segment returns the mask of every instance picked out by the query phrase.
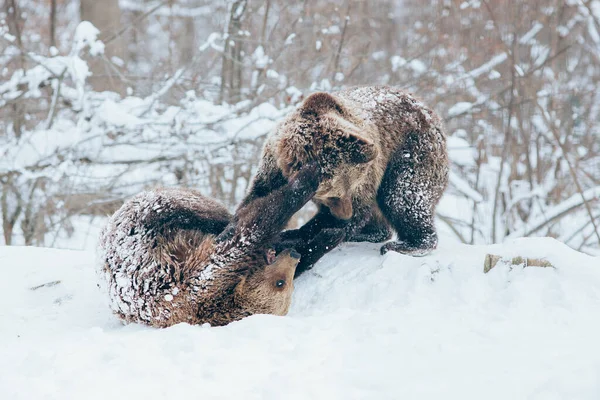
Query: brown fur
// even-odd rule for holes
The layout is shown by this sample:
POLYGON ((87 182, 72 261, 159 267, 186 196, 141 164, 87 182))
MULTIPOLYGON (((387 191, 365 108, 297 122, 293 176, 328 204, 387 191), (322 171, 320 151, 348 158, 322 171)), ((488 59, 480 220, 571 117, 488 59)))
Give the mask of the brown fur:
POLYGON ((123 321, 142 323, 157 327, 165 327, 179 323, 223 325, 255 313, 285 315, 289 309, 293 287, 293 275, 300 256, 293 250, 286 250, 274 257, 269 242, 285 223, 314 193, 318 184, 311 176, 319 177, 318 170, 313 166, 291 178, 288 185, 262 199, 263 207, 260 213, 242 209, 232 218, 223 206, 195 191, 184 189, 162 189, 142 193, 126 202, 112 217, 101 235, 102 271, 106 279, 112 308, 123 321), (264 209, 275 202, 288 206, 284 212, 274 207, 264 209))
POLYGON ((263 158, 249 194, 242 203, 246 207, 254 200, 269 193, 306 162, 316 161, 321 168, 323 176, 313 200, 321 208, 316 217, 299 230, 285 233, 281 236, 286 240, 300 240, 303 257, 299 271, 343 240, 385 241, 391 237, 390 226, 398 233, 399 240, 385 245, 381 252, 392 250, 421 256, 437 246, 437 237, 433 224, 435 208, 447 185, 448 175, 448 162, 445 134, 440 120, 436 114, 411 95, 398 89, 387 87, 362 87, 348 89, 334 94, 322 93, 312 94, 293 112, 285 118, 267 140, 263 152, 263 158), (320 246, 318 240, 324 241, 325 245, 320 246))

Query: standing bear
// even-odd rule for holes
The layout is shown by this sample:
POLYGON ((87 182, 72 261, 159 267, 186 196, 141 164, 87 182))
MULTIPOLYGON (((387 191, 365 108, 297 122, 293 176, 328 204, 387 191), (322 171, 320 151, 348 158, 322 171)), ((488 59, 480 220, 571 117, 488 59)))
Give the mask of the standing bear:
POLYGON ((144 192, 130 199, 111 217, 100 238, 101 272, 105 278, 112 309, 123 321, 141 323, 156 327, 166 327, 178 323, 224 325, 247 316, 258 313, 285 315, 289 309, 293 288, 293 277, 300 255, 292 249, 283 250, 276 256, 270 242, 283 228, 292 215, 314 196, 321 176, 317 164, 312 164, 300 169, 288 182, 257 201, 255 209, 239 209, 233 218, 220 203, 190 189, 161 189, 144 192))
POLYGON ((385 242, 391 238, 393 229, 397 234, 397 240, 386 243, 381 247, 382 255, 390 250, 415 256, 424 256, 436 248, 438 239, 434 224, 435 208, 447 186, 449 169, 445 133, 440 118, 430 109, 410 94, 391 87, 376 86, 352 88, 331 94, 320 92, 311 95, 279 124, 266 141, 258 171, 247 195, 240 207, 253 207, 254 202, 283 186, 289 177, 308 163, 317 161, 322 174, 318 189, 312 200, 318 207, 318 213, 300 229, 281 232, 281 246, 292 246, 303 255, 295 275, 307 269, 326 253, 343 241, 385 242))

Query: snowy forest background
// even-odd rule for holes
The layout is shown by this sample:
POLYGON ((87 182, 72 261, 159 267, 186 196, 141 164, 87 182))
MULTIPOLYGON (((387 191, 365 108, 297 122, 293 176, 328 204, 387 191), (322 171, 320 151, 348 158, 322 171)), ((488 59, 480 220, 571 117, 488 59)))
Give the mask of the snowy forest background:
MULTIPOLYGON (((583 252, 600 255, 600 37, 600 1, 596 0, 337 0, 222 0, 3 0, 0 10, 0 206, 2 217, 2 243, 80 248, 93 247, 98 226, 132 194, 157 185, 179 185, 197 188, 234 209, 247 187, 259 159, 263 138, 281 117, 313 90, 335 90, 344 86, 385 84, 402 87, 418 96, 445 118, 452 162, 451 185, 437 212, 440 228, 463 243, 491 243, 518 236, 552 236, 583 252)), ((291 224, 305 220, 312 210, 309 205, 291 224)))

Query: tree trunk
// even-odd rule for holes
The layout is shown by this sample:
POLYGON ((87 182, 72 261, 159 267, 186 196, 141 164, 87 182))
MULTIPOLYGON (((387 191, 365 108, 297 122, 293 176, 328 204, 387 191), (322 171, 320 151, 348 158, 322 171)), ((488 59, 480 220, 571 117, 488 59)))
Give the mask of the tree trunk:
MULTIPOLYGON (((7 0, 4 4, 4 9, 6 16, 6 22, 9 29, 9 33, 15 37, 15 43, 21 52, 17 58, 17 68, 25 70, 25 58, 22 37, 22 29, 24 21, 16 0, 7 0)), ((12 128, 15 136, 18 140, 22 135, 25 128, 25 111, 23 103, 19 101, 17 101, 10 106, 12 110, 12 128)))
MULTIPOLYGON (((123 35, 119 35, 107 43, 105 49, 105 59, 97 58, 90 61, 90 68, 93 75, 87 80, 96 91, 109 90, 124 94, 124 86, 113 69, 118 67, 107 65, 107 60, 109 63, 112 57, 117 57, 124 60, 125 46, 123 35)), ((121 13, 118 0, 80 0, 80 17, 81 21, 90 21, 100 32, 100 38, 107 37, 119 30, 121 26, 121 13)))
POLYGON ((8 176, 7 182, 3 184, 0 190, 1 191, 0 200, 0 206, 2 213, 2 226, 5 245, 11 245, 12 243, 14 227, 22 211, 22 200, 12 183, 12 178, 8 176), (13 194, 13 198, 9 198, 9 193, 13 194))
POLYGON ((50 21, 50 46, 52 46, 56 47, 56 18, 57 0, 51 0, 50 21))
POLYGON ((537 267, 541 267, 548 268, 546 267, 555 268, 548 260, 537 258, 531 258, 517 257, 509 258, 491 254, 487 254, 484 261, 484 273, 488 273, 492 269, 501 261, 501 262, 510 266, 537 267))
POLYGON ((222 59, 221 85, 219 102, 225 101, 231 103, 239 102, 241 99, 242 75, 243 71, 242 42, 239 38, 240 32, 242 29, 242 19, 246 10, 247 0, 237 0, 231 6, 226 29, 226 37, 222 59))

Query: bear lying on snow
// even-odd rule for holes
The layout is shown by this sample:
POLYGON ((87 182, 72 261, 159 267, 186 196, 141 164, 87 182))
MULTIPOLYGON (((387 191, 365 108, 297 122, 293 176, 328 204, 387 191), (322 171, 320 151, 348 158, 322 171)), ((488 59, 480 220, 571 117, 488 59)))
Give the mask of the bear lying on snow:
POLYGON ((425 255, 437 246, 437 236, 434 225, 435 208, 447 185, 449 168, 445 134, 439 117, 430 109, 410 95, 398 89, 387 87, 356 87, 332 94, 320 93, 312 94, 293 112, 282 121, 266 141, 260 166, 249 191, 240 208, 259 207, 261 198, 283 186, 289 177, 312 160, 318 162, 323 176, 313 200, 320 208, 316 216, 299 229, 283 232, 280 239, 283 246, 292 246, 303 255, 296 271, 296 276, 308 268, 327 252, 343 241, 382 242, 391 239, 392 229, 396 231, 399 240, 386 243, 381 249, 382 254, 390 250, 412 255, 425 255))
POLYGON ((280 252, 276 257, 269 243, 283 228, 292 215, 315 195, 321 175, 315 163, 299 169, 285 184, 253 203, 255 208, 240 208, 233 219, 222 205, 192 190, 180 189, 164 189, 142 193, 128 200, 112 217, 100 236, 101 270, 105 277, 113 311, 125 321, 142 323, 157 327, 165 327, 179 323, 223 325, 255 313, 285 315, 289 309, 293 287, 293 276, 300 255, 291 249, 280 252))
POLYGON ((434 218, 435 208, 448 183, 448 160, 445 135, 440 120, 433 112, 407 93, 389 87, 365 87, 345 90, 335 94, 315 93, 281 123, 265 144, 262 160, 249 192, 232 218, 222 206, 194 191, 175 189, 143 193, 127 202, 111 219, 101 236, 102 262, 114 311, 124 320, 163 327, 179 323, 222 325, 255 313, 286 314, 290 304, 294 276, 306 270, 325 254, 343 241, 383 242, 389 239, 394 228, 399 238, 382 246, 381 253, 391 250, 413 255, 425 255, 437 246, 434 218), (301 228, 280 233, 290 217, 311 199, 320 207, 318 213, 301 228), (276 258, 271 248, 272 243, 283 250, 276 258))

